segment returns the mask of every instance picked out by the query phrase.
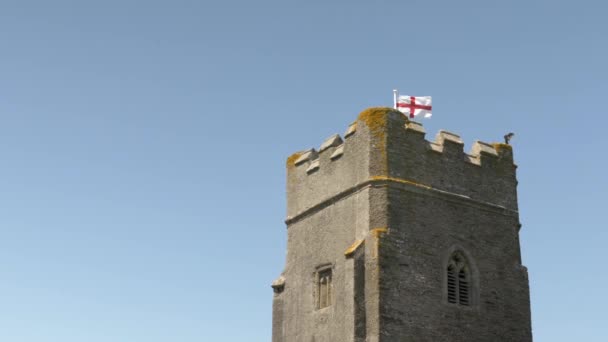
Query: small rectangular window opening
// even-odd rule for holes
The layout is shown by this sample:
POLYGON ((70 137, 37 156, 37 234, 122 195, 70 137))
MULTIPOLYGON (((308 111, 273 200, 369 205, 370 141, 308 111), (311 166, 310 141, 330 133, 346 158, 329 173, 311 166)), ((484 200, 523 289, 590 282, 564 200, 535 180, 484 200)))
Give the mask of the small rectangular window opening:
POLYGON ((317 308, 320 309, 327 307, 331 305, 332 297, 332 273, 331 269, 325 269, 318 272, 317 283, 317 308))

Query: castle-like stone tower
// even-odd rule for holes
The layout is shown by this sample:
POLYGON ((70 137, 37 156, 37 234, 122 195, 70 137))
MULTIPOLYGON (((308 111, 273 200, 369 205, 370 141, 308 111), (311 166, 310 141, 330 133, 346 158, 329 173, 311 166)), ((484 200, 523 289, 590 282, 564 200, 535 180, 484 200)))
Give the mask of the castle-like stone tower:
POLYGON ((330 137, 319 148, 293 154, 287 161, 287 212, 288 244, 286 266, 280 277, 273 282, 273 342, 469 342, 532 341, 527 269, 521 264, 519 240, 519 222, 516 189, 517 183, 511 145, 476 142, 469 154, 463 153, 463 142, 457 134, 440 131, 434 142, 426 141, 424 128, 418 123, 410 121, 401 113, 389 108, 372 108, 364 111, 348 129, 343 140, 337 135, 330 137))

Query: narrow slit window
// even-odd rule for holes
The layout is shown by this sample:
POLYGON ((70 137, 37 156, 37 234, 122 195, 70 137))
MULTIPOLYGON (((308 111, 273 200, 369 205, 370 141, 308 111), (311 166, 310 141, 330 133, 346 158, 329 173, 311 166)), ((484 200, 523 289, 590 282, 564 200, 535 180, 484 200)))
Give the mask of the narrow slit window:
POLYGON ((326 269, 318 272, 317 281, 317 308, 320 309, 330 306, 332 302, 332 273, 331 269, 326 269))
POLYGON ((466 306, 471 306, 471 282, 470 269, 464 256, 460 252, 456 252, 451 257, 448 264, 446 277, 447 281, 446 287, 448 303, 466 306))

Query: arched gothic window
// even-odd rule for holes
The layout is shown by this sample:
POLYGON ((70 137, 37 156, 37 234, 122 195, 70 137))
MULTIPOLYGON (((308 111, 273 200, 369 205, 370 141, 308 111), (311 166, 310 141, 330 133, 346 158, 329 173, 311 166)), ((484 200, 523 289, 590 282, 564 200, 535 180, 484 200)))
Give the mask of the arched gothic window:
POLYGON ((470 306, 471 302, 471 272, 470 267, 464 255, 460 252, 455 252, 450 258, 447 268, 447 299, 448 303, 456 304, 466 306, 470 306))

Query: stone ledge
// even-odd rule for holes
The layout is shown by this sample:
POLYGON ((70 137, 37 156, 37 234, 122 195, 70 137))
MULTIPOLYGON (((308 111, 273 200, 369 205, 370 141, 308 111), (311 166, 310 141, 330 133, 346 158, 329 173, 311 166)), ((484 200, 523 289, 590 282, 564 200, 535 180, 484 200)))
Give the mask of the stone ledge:
POLYGON ((325 140, 319 149, 319 153, 320 153, 329 148, 335 146, 342 144, 342 140, 339 134, 335 134, 325 140))
POLYGON ((364 240, 356 240, 344 253, 345 257, 347 257, 347 258, 352 256, 364 242, 364 240))
POLYGON ((344 151, 344 146, 343 144, 339 146, 338 146, 334 152, 330 157, 331 160, 333 160, 337 159, 343 155, 344 151))
POLYGON ((295 166, 298 166, 309 160, 317 158, 318 153, 317 152, 313 147, 312 149, 310 149, 301 154, 300 156, 294 163, 295 166))

